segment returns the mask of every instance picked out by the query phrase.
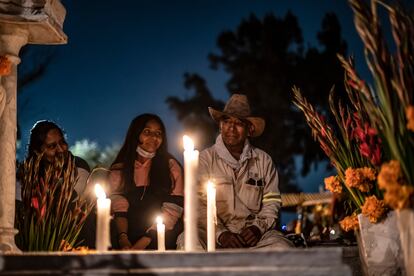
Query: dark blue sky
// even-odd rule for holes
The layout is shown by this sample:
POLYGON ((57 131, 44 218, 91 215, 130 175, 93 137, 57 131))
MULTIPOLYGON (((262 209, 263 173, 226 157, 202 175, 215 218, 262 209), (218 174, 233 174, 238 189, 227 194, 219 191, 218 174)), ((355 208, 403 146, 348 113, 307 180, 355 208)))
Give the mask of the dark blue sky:
MULTIPOLYGON (((362 47, 353 25, 352 13, 345 0, 289 0, 232 0, 206 0, 202 1, 192 0, 149 0, 145 1, 133 0, 76 0, 64 1, 67 11, 64 27, 64 31, 68 36, 68 45, 55 46, 56 54, 44 77, 27 87, 23 97, 19 102, 30 101, 19 109, 23 145, 27 143, 29 131, 35 121, 41 119, 50 119, 56 121, 66 130, 70 144, 85 138, 98 142, 101 147, 115 142, 122 143, 127 128, 133 117, 146 111, 159 114, 166 124, 169 137, 170 150, 175 154, 181 153, 181 138, 182 128, 164 102, 169 95, 191 96, 192 91, 187 91, 183 86, 183 73, 188 72, 196 72, 205 77, 214 96, 224 100, 229 96, 224 85, 228 77, 224 71, 210 71, 207 56, 209 52, 217 52, 216 41, 218 34, 224 30, 234 30, 241 20, 253 13, 259 16, 272 12, 279 17, 284 16, 289 9, 298 17, 306 43, 316 47, 316 34, 320 29, 321 20, 326 12, 334 12, 338 15, 343 31, 343 36, 348 44, 348 52, 356 55, 357 59, 362 59, 362 47)), ((25 152, 20 149, 20 157, 25 152)))

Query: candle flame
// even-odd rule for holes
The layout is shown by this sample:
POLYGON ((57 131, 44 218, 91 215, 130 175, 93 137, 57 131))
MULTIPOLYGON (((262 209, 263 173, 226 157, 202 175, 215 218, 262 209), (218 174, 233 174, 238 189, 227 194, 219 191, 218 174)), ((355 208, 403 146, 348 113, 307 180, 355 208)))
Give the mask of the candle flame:
POLYGON ((207 183, 207 191, 209 191, 215 189, 215 185, 213 181, 211 180, 210 179, 207 183))
POLYGON ((185 135, 183 137, 183 142, 184 150, 187 151, 193 151, 194 149, 194 144, 192 140, 189 136, 185 135))
POLYGON ((95 184, 95 193, 98 199, 102 199, 106 198, 106 195, 104 190, 100 184, 95 184))
POLYGON ((161 216, 157 216, 156 219, 156 223, 159 224, 163 224, 163 218, 161 216))

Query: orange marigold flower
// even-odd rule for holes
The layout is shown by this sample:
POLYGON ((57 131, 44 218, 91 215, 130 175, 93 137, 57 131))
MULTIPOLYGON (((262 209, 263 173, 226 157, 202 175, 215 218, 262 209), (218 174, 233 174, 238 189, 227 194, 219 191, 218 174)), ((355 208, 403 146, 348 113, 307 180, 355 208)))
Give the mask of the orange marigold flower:
POLYGON ((10 74, 11 72, 12 65, 11 61, 6 57, 8 56, 0 56, 0 76, 5 76, 10 74))
POLYGON ((359 226, 358 218, 356 214, 353 214, 353 215, 345 217, 344 219, 339 222, 341 228, 346 232, 348 232, 352 230, 358 230, 359 226))
POLYGON ((393 209, 399 210, 401 209, 408 208, 412 205, 414 198, 414 187, 407 185, 397 185, 389 187, 388 187, 384 193, 384 202, 393 209))
POLYGON ((357 169, 347 168, 345 172, 345 183, 348 187, 355 188, 356 188, 361 181, 360 176, 357 172, 357 169))
POLYGON ((375 171, 371 168, 365 167, 361 168, 357 168, 357 169, 350 168, 346 169, 345 174, 345 183, 348 187, 352 188, 356 188, 362 192, 368 192, 372 187, 372 182, 376 179, 375 175, 375 171))
POLYGON ((376 173, 374 169, 368 167, 364 167, 360 169, 359 170, 359 171, 363 177, 364 178, 367 180, 374 181, 376 180, 376 173))
POLYGON ((362 212, 362 214, 368 217, 371 223, 375 223, 384 215, 385 211, 385 205, 383 201, 382 200, 378 200, 374 194, 373 196, 367 197, 364 204, 361 208, 362 212))
POLYGON ((333 193, 340 194, 342 193, 342 186, 340 182, 337 177, 338 176, 331 176, 324 179, 325 187, 325 188, 333 193))
POLYGON ((407 125, 407 129, 414 131, 414 106, 411 105, 407 107, 406 111, 407 125))
POLYGON ((391 160, 391 161, 383 164, 378 175, 378 185, 380 189, 382 189, 387 190, 392 188, 392 187, 400 185, 400 183, 402 179, 402 174, 400 164, 397 160, 391 160))

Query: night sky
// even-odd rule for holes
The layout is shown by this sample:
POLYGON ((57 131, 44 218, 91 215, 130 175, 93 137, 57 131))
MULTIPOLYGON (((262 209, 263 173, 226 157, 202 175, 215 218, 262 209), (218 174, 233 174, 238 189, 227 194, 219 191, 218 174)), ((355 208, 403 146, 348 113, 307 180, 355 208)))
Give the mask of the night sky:
MULTIPOLYGON (((198 73, 206 79, 208 86, 216 98, 226 100, 229 95, 224 85, 228 78, 225 72, 211 70, 206 56, 211 52, 217 52, 216 39, 220 32, 227 30, 234 30, 242 20, 253 13, 260 17, 267 13, 273 13, 278 17, 284 17, 287 11, 291 10, 298 18, 307 45, 317 46, 316 35, 320 28, 323 15, 327 12, 335 12, 339 18, 342 28, 342 35, 348 44, 348 54, 353 53, 357 59, 362 59, 362 45, 354 29, 351 9, 345 0, 305 0, 301 1, 251 0, 226 1, 222 0, 187 1, 155 0, 142 1, 134 0, 74 0, 64 2, 67 12, 63 28, 68 37, 68 45, 54 46, 55 55, 44 76, 26 88, 19 100, 19 118, 22 134, 22 146, 19 152, 19 158, 23 157, 31 126, 39 119, 50 119, 55 121, 65 129, 70 144, 85 138, 95 141, 102 147, 115 143, 122 143, 125 133, 130 122, 135 116, 144 112, 149 112, 159 114, 166 124, 169 137, 170 151, 176 155, 181 154, 181 137, 183 129, 165 103, 165 99, 170 96, 190 97, 192 92, 183 87, 184 72, 198 73)), ((315 181, 323 182, 321 178, 315 181)))

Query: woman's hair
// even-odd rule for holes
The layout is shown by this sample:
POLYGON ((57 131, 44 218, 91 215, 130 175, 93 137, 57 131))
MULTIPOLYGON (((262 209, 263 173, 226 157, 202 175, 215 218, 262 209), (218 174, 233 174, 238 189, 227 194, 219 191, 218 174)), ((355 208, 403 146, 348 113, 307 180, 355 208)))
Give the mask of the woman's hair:
POLYGON ((32 128, 30 132, 30 137, 28 147, 27 159, 33 156, 37 153, 41 152, 41 148, 47 136, 47 134, 50 130, 55 129, 60 133, 63 138, 65 138, 64 133, 64 131, 55 123, 51 121, 45 120, 41 120, 43 121, 37 121, 32 128))
POLYGON ((169 165, 169 161, 172 157, 168 152, 168 146, 165 126, 160 118, 156 115, 147 113, 138 116, 132 120, 129 127, 123 144, 116 158, 112 165, 119 163, 122 163, 122 178, 125 184, 125 188, 127 192, 135 188, 134 177, 134 166, 137 155, 136 149, 139 143, 139 137, 146 125, 150 121, 155 121, 160 125, 162 133, 162 141, 158 149, 154 158, 153 157, 149 177, 151 182, 161 186, 160 188, 164 190, 171 190, 169 165))

